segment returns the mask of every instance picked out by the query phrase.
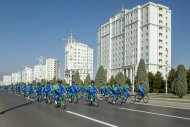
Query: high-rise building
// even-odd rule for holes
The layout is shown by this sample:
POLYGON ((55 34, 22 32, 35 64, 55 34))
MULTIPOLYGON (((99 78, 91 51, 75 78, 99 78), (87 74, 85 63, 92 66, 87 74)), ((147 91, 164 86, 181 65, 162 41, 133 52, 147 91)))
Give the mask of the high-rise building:
POLYGON ((28 67, 24 67, 26 68, 22 71, 22 81, 26 83, 32 83, 33 79, 34 81, 33 74, 33 69, 28 67))
POLYGON ((4 85, 8 85, 12 84, 12 76, 10 75, 4 75, 3 78, 3 83, 4 85))
POLYGON ((65 47, 65 79, 67 83, 71 83, 73 77, 75 72, 78 70, 80 75, 80 79, 84 81, 88 73, 90 76, 92 80, 93 76, 93 49, 88 47, 89 46, 85 44, 78 41, 73 38, 72 33, 71 34, 65 47))
POLYGON ((106 69, 107 73, 107 80, 112 76, 110 75, 115 75, 119 72, 123 72, 127 76, 133 81, 137 70, 138 64, 141 58, 143 58, 145 62, 147 71, 155 73, 160 70, 164 78, 166 77, 171 68, 171 11, 168 7, 150 2, 139 7, 139 5, 129 10, 127 9, 123 9, 115 15, 109 19, 109 21, 102 25, 98 30, 98 37, 97 62, 98 68, 101 64, 106 69))
POLYGON ((15 73, 12 73, 12 83, 15 84, 21 82, 21 73, 19 72, 15 73))
POLYGON ((46 77, 46 65, 38 65, 34 66, 34 80, 39 81, 42 79, 45 79, 46 77))
POLYGON ((46 59, 46 68, 45 66, 46 72, 45 74, 46 80, 52 80, 55 76, 56 79, 60 79, 61 75, 60 77, 60 64, 58 59, 55 59, 50 58, 46 59))
POLYGON ((44 60, 42 56, 40 57, 39 58, 39 64, 35 66, 34 67, 34 80, 39 81, 42 79, 45 79, 46 77, 46 65, 43 64, 43 60, 44 60))

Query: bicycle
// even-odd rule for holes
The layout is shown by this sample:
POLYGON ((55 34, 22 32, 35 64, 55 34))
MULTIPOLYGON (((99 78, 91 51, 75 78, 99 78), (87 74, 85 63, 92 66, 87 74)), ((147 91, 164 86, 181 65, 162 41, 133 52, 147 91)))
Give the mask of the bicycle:
POLYGON ((131 95, 129 92, 127 96, 125 95, 123 95, 122 102, 123 103, 130 102, 128 103, 134 104, 135 102, 135 95, 131 95))
POLYGON ((69 96, 69 101, 70 103, 73 102, 76 104, 78 103, 78 95, 73 93, 70 95, 69 96))
POLYGON ((116 100, 114 103, 114 95, 112 94, 111 96, 111 93, 108 99, 108 103, 112 103, 113 106, 115 103, 117 104, 120 106, 122 105, 123 101, 123 97, 122 93, 118 94, 117 93, 116 100))
POLYGON ((142 99, 144 103, 148 103, 149 99, 149 96, 148 96, 146 91, 142 97, 140 94, 141 93, 137 93, 135 96, 135 102, 140 102, 142 99))
POLYGON ((55 107, 58 108, 59 106, 62 110, 65 109, 66 109, 66 101, 64 97, 60 96, 58 99, 57 103, 55 103, 55 107))
POLYGON ((91 95, 89 95, 88 98, 88 102, 90 105, 94 105, 93 104, 97 107, 99 107, 99 100, 95 94, 95 96, 91 95))
POLYGON ((49 95, 45 95, 44 99, 46 104, 51 104, 51 94, 47 94, 49 95))

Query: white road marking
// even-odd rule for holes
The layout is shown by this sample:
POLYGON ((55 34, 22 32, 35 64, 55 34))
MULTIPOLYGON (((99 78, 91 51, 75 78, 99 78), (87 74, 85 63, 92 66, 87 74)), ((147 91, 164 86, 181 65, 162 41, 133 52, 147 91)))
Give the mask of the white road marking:
MULTIPOLYGON (((171 106, 158 105, 152 104, 148 104, 138 103, 139 105, 145 105, 159 107, 163 107, 166 108, 164 107, 169 108, 181 109, 190 110, 190 108, 181 107, 171 106)), ((136 103, 136 104, 137 104, 137 103, 136 103)))
POLYGON ((131 111, 138 112, 149 114, 157 115, 162 116, 175 118, 187 120, 190 120, 190 118, 182 117, 170 115, 157 113, 144 111, 132 109, 123 108, 119 107, 120 108, 118 109, 131 111))
POLYGON ((24 97, 27 99, 32 101, 36 101, 33 99, 31 99, 27 97, 24 97))
POLYGON ((106 125, 110 127, 118 127, 118 126, 104 122, 90 117, 79 114, 74 112, 69 111, 65 111, 68 113, 81 117, 92 121, 106 125))
POLYGON ((15 94, 16 96, 20 96, 21 95, 15 94))

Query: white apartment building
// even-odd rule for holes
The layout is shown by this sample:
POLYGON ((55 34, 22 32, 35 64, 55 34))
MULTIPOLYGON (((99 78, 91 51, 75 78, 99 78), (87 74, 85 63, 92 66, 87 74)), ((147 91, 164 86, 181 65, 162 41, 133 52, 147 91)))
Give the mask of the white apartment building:
POLYGON ((45 79, 46 77, 46 65, 40 64, 35 66, 34 67, 34 80, 39 81, 42 79, 45 79))
POLYGON ((89 74, 92 80, 93 76, 93 49, 88 47, 89 46, 85 44, 78 41, 73 38, 72 33, 71 34, 66 45, 65 46, 65 79, 67 83, 71 83, 73 77, 75 72, 78 70, 80 75, 80 79, 84 81, 84 79, 86 79, 87 74, 89 74))
POLYGON ((4 75, 3 78, 3 83, 4 85, 8 85, 12 84, 12 76, 10 75, 4 75))
POLYGON ((60 64, 58 59, 55 59, 50 58, 46 59, 46 65, 45 70, 46 68, 45 74, 46 80, 51 80, 55 77, 57 79, 59 79, 61 77, 60 72, 60 64))
POLYGON ((24 67, 26 68, 22 71, 22 81, 26 83, 32 83, 33 79, 34 81, 33 74, 33 69, 28 67, 24 67))
POLYGON ((129 10, 127 9, 123 9, 115 15, 109 19, 109 21, 104 24, 98 29, 97 62, 98 68, 101 64, 107 71, 107 80, 112 76, 110 75, 115 75, 119 72, 123 72, 127 76, 133 81, 137 71, 139 61, 142 57, 145 62, 147 71, 155 73, 159 70, 165 78, 170 70, 171 68, 171 11, 168 7, 150 2, 139 7, 139 5, 129 10))
POLYGON ((3 81, 0 81, 0 86, 5 84, 3 82, 3 81))
POLYGON ((19 72, 15 73, 12 73, 12 83, 15 84, 21 82, 21 73, 19 72))

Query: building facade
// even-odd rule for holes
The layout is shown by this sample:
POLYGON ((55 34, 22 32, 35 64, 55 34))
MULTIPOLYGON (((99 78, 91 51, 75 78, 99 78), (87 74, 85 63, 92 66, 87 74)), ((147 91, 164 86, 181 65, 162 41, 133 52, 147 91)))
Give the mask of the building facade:
POLYGON ((46 77, 46 65, 40 64, 35 66, 34 67, 34 80, 39 81, 41 81, 41 79, 45 79, 46 77))
POLYGON ((10 75, 4 75, 3 78, 3 83, 4 85, 8 85, 12 84, 12 76, 10 75))
POLYGON ((15 84, 21 82, 21 73, 19 72, 15 73, 12 73, 12 83, 15 84))
POLYGON ((22 71, 22 81, 26 83, 32 83, 33 79, 34 81, 33 74, 33 69, 28 67, 24 67, 26 68, 22 71))
POLYGON ((84 81, 84 79, 86 79, 87 74, 89 74, 92 80, 93 76, 93 49, 88 47, 89 46, 85 44, 78 41, 73 38, 72 33, 71 34, 65 47, 65 79, 67 83, 71 83, 73 77, 75 72, 78 70, 80 75, 80 79, 84 81))
POLYGON ((134 82, 134 77, 135 77, 140 59, 143 58, 145 62, 147 71, 155 73, 158 71, 160 71, 165 79, 171 68, 171 11, 168 7, 150 2, 146 4, 139 7, 139 5, 129 10, 127 9, 123 9, 115 15, 109 19, 109 21, 101 26, 98 30, 97 56, 97 68, 101 65, 106 69, 107 73, 107 80, 113 75, 115 76, 118 72, 123 72, 123 74, 127 76, 134 82))
POLYGON ((48 79, 48 81, 53 79, 55 76, 56 79, 60 79, 61 75, 60 74, 60 63, 58 59, 55 59, 50 58, 46 59, 46 63, 45 67, 46 65, 45 70, 46 68, 45 75, 47 81, 48 79))

